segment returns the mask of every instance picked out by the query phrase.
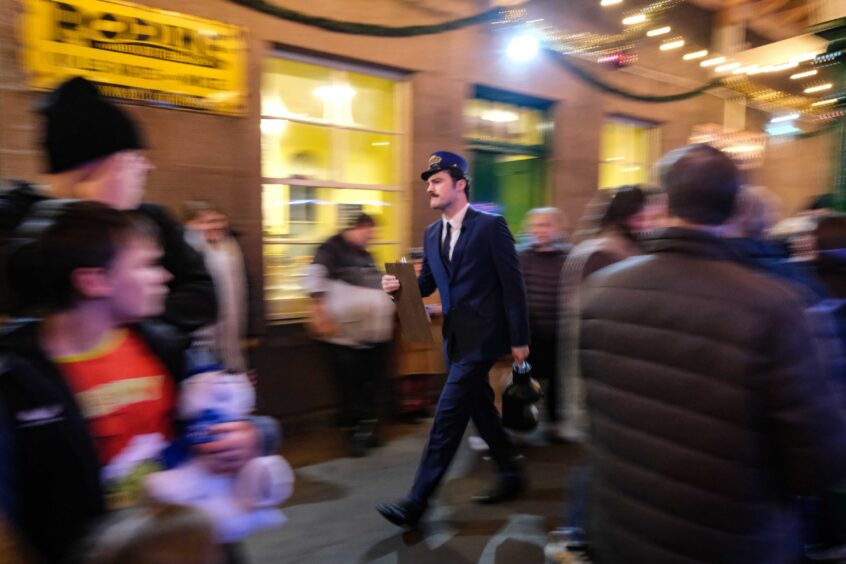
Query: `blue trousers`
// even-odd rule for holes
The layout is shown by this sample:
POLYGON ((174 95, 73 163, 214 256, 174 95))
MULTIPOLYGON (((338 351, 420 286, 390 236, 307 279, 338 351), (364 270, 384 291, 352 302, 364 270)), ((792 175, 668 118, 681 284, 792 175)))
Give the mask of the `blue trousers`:
POLYGON ((505 475, 516 472, 514 448, 501 423, 501 418, 494 404, 494 393, 488 381, 488 373, 494 361, 462 361, 448 362, 448 377, 439 400, 432 429, 414 480, 408 499, 413 502, 425 507, 445 474, 459 446, 469 420, 472 420, 481 437, 489 445, 491 456, 505 475))

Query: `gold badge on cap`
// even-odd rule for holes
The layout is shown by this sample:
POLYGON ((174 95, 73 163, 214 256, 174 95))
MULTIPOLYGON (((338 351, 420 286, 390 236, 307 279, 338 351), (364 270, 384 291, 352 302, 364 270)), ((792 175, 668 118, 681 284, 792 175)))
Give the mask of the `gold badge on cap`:
POLYGON ((432 155, 429 159, 428 163, 430 167, 437 165, 442 161, 442 157, 438 155, 432 155))

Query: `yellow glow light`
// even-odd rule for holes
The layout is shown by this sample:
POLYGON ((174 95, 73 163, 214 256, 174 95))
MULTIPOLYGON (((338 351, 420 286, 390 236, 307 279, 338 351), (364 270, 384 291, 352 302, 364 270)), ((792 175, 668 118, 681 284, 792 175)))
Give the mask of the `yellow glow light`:
POLYGON ((660 46, 660 50, 665 51, 674 49, 679 48, 685 45, 685 41, 682 39, 678 39, 664 43, 660 46))
POLYGON ((683 55, 683 60, 692 60, 704 57, 708 55, 708 50, 700 50, 683 55))
POLYGON ((737 68, 732 71, 733 74, 758 74, 761 70, 755 65, 750 65, 752 66, 737 68))
POLYGON ((806 53, 806 54, 794 57, 790 60, 793 62, 799 63, 812 60, 817 56, 817 52, 806 53))
POLYGON ((730 63, 723 65, 719 66, 715 68, 715 72, 723 72, 736 69, 740 67, 742 63, 736 62, 732 62, 734 63, 730 63))
POLYGON ((483 120, 499 123, 513 122, 519 120, 519 116, 514 112, 503 110, 488 110, 483 112, 480 117, 483 120))
POLYGON ((794 61, 790 62, 772 66, 766 67, 765 72, 777 72, 797 67, 798 63, 794 61))
POLYGON ((638 14, 631 16, 627 17, 622 20, 623 25, 633 25, 643 23, 648 19, 644 14, 638 14))
POLYGON ((604 7, 620 4, 622 3, 622 0, 601 0, 600 5, 604 7))
POLYGON ((666 26, 664 27, 658 28, 651 30, 646 33, 647 36, 652 37, 663 35, 669 33, 672 27, 666 26))
POLYGON ((833 85, 831 83, 822 84, 817 86, 810 87, 805 89, 804 92, 808 94, 827 90, 831 89, 833 85))
POLYGON ((828 99, 815 102, 810 105, 813 107, 817 107, 831 105, 835 103, 840 99, 838 98, 830 98, 832 99, 828 99))
POLYGON ((726 57, 720 56, 701 62, 700 65, 702 67, 707 67, 722 64, 727 60, 726 57))
POLYGON ((811 70, 794 74, 790 76, 790 79, 795 80, 817 75, 819 71, 815 69, 811 70))

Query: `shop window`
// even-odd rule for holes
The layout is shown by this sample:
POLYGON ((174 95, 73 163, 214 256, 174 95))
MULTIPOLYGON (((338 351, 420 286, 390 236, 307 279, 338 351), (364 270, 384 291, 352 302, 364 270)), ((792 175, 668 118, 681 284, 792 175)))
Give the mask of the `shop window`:
POLYGON ((599 188, 609 188, 629 184, 643 184, 649 182, 651 166, 657 158, 660 150, 660 128, 651 123, 624 118, 615 117, 605 121, 602 128, 600 151, 599 188))
POLYGON ((467 101, 464 108, 465 126, 465 136, 478 141, 525 146, 543 146, 545 142, 545 111, 508 103, 476 98, 467 101))
POLYGON ((300 319, 308 312, 308 298, 303 289, 304 268, 310 264, 317 246, 344 226, 361 211, 374 216, 378 226, 371 251, 378 264, 398 259, 402 248, 402 198, 399 181, 405 136, 397 110, 404 95, 402 77, 323 64, 318 62, 273 58, 265 61, 261 94, 263 248, 264 252, 265 292, 270 317, 277 319, 300 319))

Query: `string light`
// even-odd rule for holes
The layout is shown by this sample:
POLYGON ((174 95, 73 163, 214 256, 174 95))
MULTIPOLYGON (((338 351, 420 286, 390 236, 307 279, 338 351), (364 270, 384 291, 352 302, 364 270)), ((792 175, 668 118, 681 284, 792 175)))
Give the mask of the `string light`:
POLYGON ((831 83, 822 84, 804 89, 804 93, 808 94, 827 90, 831 89, 833 85, 831 83))
POLYGON ((749 65, 751 66, 738 68, 733 70, 733 74, 757 74, 762 71, 755 65, 749 65))
POLYGON ((799 63, 809 61, 814 59, 818 56, 816 52, 813 52, 791 58, 791 62, 799 63))
POLYGON ((788 121, 792 121, 800 117, 798 113, 793 113, 785 115, 770 119, 771 123, 779 123, 788 121))
POLYGON ((638 14, 636 15, 630 16, 623 19, 622 22, 623 25, 634 25, 646 22, 647 18, 644 14, 638 14))
POLYGON ((741 66, 741 63, 737 62, 732 62, 734 63, 730 63, 723 65, 719 66, 715 68, 715 72, 723 72, 735 69, 741 66))
MULTIPOLYGON (((719 81, 723 86, 735 90, 756 107, 774 113, 809 112, 811 108, 823 107, 836 103, 839 99, 820 100, 818 105, 811 97, 800 94, 794 95, 750 82, 750 76, 766 73, 773 73, 797 67, 803 62, 812 61, 814 67, 823 68, 846 56, 846 50, 821 54, 811 52, 796 56, 781 64, 768 66, 746 65, 723 56, 711 56, 708 60, 709 50, 701 49, 680 55, 686 61, 705 59, 698 63, 703 68, 712 67, 716 73, 724 73, 719 81)), ((588 32, 572 33, 549 26, 532 26, 538 43, 563 55, 577 55, 596 54, 601 62, 618 68, 625 65, 614 64, 628 51, 634 52, 635 44, 645 37, 657 37, 672 32, 670 25, 655 27, 653 22, 665 21, 665 13, 684 0, 656 0, 634 13, 630 12, 622 21, 625 28, 618 34, 605 34, 588 32), (642 24, 649 22, 651 30, 642 24)), ((515 25, 527 25, 525 9, 503 11, 499 23, 515 25)), ((663 52, 685 46, 685 38, 678 37, 671 39, 665 39, 659 47, 663 52)), ((807 94, 831 89, 834 85, 827 83, 812 86, 803 92, 807 94)), ((800 72, 790 76, 794 79, 815 76, 818 72, 800 72)), ((621 4, 623 0, 600 0, 600 5, 604 7, 621 4)))
POLYGON ((818 75, 818 70, 814 69, 815 70, 811 70, 791 75, 790 78, 792 80, 796 80, 812 76, 818 75))
POLYGON ((763 72, 778 72, 789 69, 797 67, 798 63, 794 61, 789 62, 777 65, 765 67, 763 72))
POLYGON ((660 50, 665 51, 674 49, 679 48, 685 45, 685 40, 680 38, 678 39, 672 40, 664 43, 660 46, 660 50))
POLYGON ((670 26, 663 27, 651 30, 645 34, 649 37, 653 37, 663 35, 668 33, 672 30, 670 26))
POLYGON ((723 56, 719 56, 702 62, 700 64, 701 67, 707 67, 717 65, 724 63, 727 59, 723 56))

